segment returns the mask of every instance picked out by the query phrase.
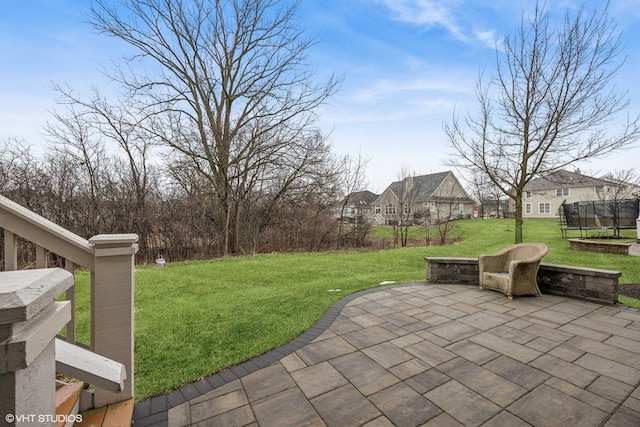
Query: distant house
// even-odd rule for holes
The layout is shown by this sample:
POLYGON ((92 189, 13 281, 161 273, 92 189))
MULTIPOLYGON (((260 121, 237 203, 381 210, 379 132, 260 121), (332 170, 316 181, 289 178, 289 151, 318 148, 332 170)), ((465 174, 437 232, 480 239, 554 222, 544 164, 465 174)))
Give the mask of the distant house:
POLYGON ((510 202, 506 199, 503 199, 498 196, 496 199, 487 199, 483 200, 481 204, 476 207, 476 211, 474 217, 489 218, 503 218, 508 217, 509 208, 508 203, 510 202))
POLYGON ((371 222, 376 224, 403 223, 409 222, 418 223, 428 220, 432 222, 437 222, 444 219, 471 217, 474 203, 451 170, 433 174, 409 177, 392 183, 372 202, 373 212, 370 217, 371 222))
MULTIPOLYGON (((609 199, 608 194, 614 191, 615 183, 605 179, 592 177, 581 174, 579 170, 572 172, 564 170, 559 170, 550 173, 540 178, 533 179, 524 187, 523 202, 523 218, 556 218, 563 202, 568 203, 609 199)), ((515 201, 509 200, 509 208, 511 212, 515 212, 515 201)))
POLYGON ((377 199, 378 195, 366 190, 352 193, 336 204, 334 210, 336 218, 342 217, 343 220, 354 220, 357 218, 362 217, 369 218, 373 212, 373 202, 377 199))

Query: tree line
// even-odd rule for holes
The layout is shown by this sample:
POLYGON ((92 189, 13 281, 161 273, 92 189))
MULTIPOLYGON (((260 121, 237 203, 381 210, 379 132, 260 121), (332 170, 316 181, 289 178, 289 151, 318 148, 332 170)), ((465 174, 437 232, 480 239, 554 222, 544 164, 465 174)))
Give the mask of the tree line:
MULTIPOLYGON (((21 140, 5 140, 0 152, 0 193, 16 202, 87 239, 101 233, 137 233, 140 239, 137 259, 141 262, 152 262, 159 254, 169 260, 206 259, 224 255, 225 230, 218 226, 220 210, 219 202, 208 194, 206 185, 198 175, 187 169, 174 170, 172 164, 152 163, 131 165, 125 157, 111 152, 100 144, 73 145, 67 144, 52 146, 43 153, 39 153, 21 140)), ((308 177, 307 184, 281 195, 277 204, 256 194, 249 194, 241 205, 240 226, 236 231, 236 254, 282 251, 317 251, 335 248, 338 236, 338 223, 330 210, 339 190, 337 170, 330 167, 338 164, 334 162, 325 164, 325 175, 314 181, 308 177)))
POLYGON ((316 250, 336 246, 330 204, 338 198, 341 160, 332 153, 326 137, 316 126, 318 108, 337 91, 341 79, 333 76, 320 79, 310 66, 306 52, 316 39, 297 24, 297 3, 281 0, 148 0, 94 0, 86 18, 96 32, 120 41, 134 54, 116 61, 107 73, 116 89, 106 94, 98 88, 83 93, 70 86, 55 85, 58 106, 44 132, 50 149, 38 155, 23 142, 8 140, 1 154, 3 194, 86 238, 98 233, 136 232, 140 237, 140 257, 148 261, 158 254, 174 259, 195 258, 285 250, 316 250))

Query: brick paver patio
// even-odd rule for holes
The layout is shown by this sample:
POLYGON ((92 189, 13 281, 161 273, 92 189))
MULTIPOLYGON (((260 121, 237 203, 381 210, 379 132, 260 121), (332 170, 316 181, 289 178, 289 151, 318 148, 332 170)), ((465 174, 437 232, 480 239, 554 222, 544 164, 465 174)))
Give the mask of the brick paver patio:
POLYGON ((330 309, 319 323, 294 341, 263 356, 162 396, 137 403, 133 425, 206 426, 447 426, 640 426, 640 311, 553 296, 521 297, 510 301, 502 294, 469 286, 415 284, 375 289, 348 297, 330 309))

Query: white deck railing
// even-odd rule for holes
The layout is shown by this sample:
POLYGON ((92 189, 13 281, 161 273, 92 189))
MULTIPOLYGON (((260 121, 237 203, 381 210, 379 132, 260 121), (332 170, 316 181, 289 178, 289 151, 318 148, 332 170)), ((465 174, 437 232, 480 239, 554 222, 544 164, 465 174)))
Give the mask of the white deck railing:
MULTIPOLYGON (((137 250, 137 234, 125 234, 98 235, 86 240, 8 199, 0 195, 0 228, 4 229, 4 271, 18 270, 18 236, 35 244, 35 268, 47 268, 47 252, 51 252, 65 259, 65 269, 73 274, 78 266, 90 271, 90 308, 91 312, 90 343, 91 351, 124 365, 127 376, 122 391, 117 392, 96 388, 93 404, 97 407, 131 398, 133 394, 133 351, 134 347, 133 322, 134 257, 137 250)), ((75 323, 76 325, 75 285, 66 292, 66 299, 71 302, 71 320, 66 326, 66 341, 76 344, 75 323)))

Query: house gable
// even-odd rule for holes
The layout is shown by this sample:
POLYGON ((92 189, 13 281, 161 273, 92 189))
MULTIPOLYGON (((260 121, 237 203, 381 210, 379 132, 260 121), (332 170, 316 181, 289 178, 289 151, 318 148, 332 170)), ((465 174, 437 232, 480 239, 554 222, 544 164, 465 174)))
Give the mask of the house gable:
POLYGON ((452 172, 449 172, 447 176, 441 182, 432 194, 432 199, 437 200, 447 199, 463 203, 473 203, 473 201, 452 172))
POLYGON ((471 216, 473 201, 468 195, 451 170, 433 174, 409 177, 402 180, 391 183, 378 198, 374 201, 376 216, 373 220, 378 223, 383 223, 420 212, 428 212, 430 216, 434 213, 438 216, 471 216), (443 213, 447 206, 447 214, 443 213))

